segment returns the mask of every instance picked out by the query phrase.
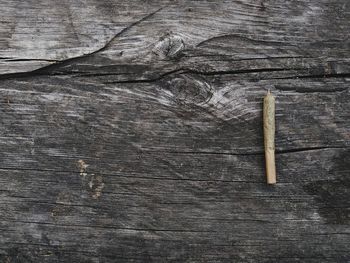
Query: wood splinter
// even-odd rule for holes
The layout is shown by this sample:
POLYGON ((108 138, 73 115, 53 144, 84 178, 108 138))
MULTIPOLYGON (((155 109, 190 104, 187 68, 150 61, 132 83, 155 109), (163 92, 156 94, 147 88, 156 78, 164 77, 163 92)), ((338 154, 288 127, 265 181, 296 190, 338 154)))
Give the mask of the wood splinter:
POLYGON ((269 89, 267 94, 264 98, 263 114, 264 136, 265 157, 267 182, 269 184, 276 184, 276 178, 275 155, 275 141, 274 143, 275 137, 275 99, 271 93, 269 89))

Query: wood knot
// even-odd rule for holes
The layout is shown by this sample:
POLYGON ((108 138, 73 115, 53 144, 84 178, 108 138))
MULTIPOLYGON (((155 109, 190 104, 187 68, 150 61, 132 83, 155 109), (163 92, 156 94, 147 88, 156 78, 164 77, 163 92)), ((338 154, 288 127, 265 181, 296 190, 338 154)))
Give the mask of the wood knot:
POLYGON ((185 46, 183 39, 180 36, 176 35, 172 35, 168 34, 160 39, 158 43, 156 43, 153 49, 153 53, 157 55, 161 58, 164 59, 166 58, 171 59, 176 58, 180 56, 185 46))
POLYGON ((171 92, 174 97, 176 102, 182 104, 194 104, 199 105, 206 104, 211 98, 213 94, 211 86, 203 79, 189 75, 179 75, 169 80, 166 80, 166 83, 163 85, 171 92))

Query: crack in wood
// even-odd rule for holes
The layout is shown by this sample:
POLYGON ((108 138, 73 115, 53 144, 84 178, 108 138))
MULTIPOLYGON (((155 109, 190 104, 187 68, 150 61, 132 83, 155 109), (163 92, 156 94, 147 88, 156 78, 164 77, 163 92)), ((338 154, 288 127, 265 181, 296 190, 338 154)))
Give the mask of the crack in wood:
POLYGON ((29 77, 39 75, 50 75, 50 72, 60 67, 68 65, 78 60, 86 58, 103 51, 107 49, 111 44, 114 40, 126 33, 131 28, 141 23, 150 18, 163 9, 163 6, 155 11, 145 16, 126 27, 112 37, 105 45, 98 49, 94 51, 80 56, 74 57, 68 59, 55 61, 56 63, 49 65, 43 67, 35 70, 26 72, 22 72, 3 74, 0 75, 0 79, 11 79, 16 78, 29 77))

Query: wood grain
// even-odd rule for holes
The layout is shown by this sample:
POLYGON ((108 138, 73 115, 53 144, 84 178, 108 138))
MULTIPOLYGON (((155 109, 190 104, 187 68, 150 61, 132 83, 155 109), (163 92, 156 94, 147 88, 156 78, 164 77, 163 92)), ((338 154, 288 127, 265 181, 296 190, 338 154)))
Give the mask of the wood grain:
POLYGON ((4 0, 0 5, 0 115, 0 262, 290 262, 349 262, 350 180, 350 66, 348 29, 350 25, 350 8, 347 0, 267 1, 96 1, 24 1, 4 0), (278 184, 271 188, 265 184, 262 112, 262 98, 270 88, 276 98, 276 157, 278 184))

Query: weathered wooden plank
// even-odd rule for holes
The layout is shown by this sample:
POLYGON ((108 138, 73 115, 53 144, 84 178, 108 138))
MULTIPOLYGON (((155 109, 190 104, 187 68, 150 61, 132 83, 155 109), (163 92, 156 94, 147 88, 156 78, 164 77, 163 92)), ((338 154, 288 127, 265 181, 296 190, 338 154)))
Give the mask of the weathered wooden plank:
POLYGON ((12 170, 2 169, 1 209, 7 211, 1 222, 4 234, 5 248, 13 247, 12 241, 35 244, 51 259, 60 258, 53 252, 59 250, 76 251, 71 258, 82 258, 85 252, 91 253, 91 257, 104 257, 110 254, 116 257, 138 255, 140 260, 146 260, 140 251, 146 250, 151 260, 167 257, 192 258, 195 262, 204 258, 210 259, 210 254, 214 252, 212 260, 235 259, 242 259, 248 255, 252 261, 256 257, 268 261, 269 257, 276 259, 280 256, 288 257, 288 252, 301 257, 321 258, 325 261, 346 258, 349 216, 345 206, 349 206, 347 177, 348 172, 349 150, 318 150, 278 155, 281 181, 274 189, 265 185, 262 171, 256 172, 256 162, 263 163, 263 156, 237 156, 234 163, 232 156, 214 155, 194 155, 152 154, 146 164, 152 159, 154 167, 159 167, 158 163, 168 162, 168 169, 162 169, 165 178, 150 178, 138 176, 130 172, 110 174, 93 174, 88 167, 85 175, 81 175, 79 170, 63 172, 12 170), (249 175, 256 177, 243 182, 234 180, 241 169, 249 175), (196 178, 199 170, 208 174, 214 174, 210 179, 196 178), (178 174, 183 166, 190 167, 187 172, 188 179, 178 174), (19 235, 15 228, 21 228, 27 235, 19 235), (207 162, 209 158, 214 160, 205 166, 199 164, 207 162), (276 245, 274 240, 278 240, 279 251, 275 251, 276 245), (320 169, 318 159, 325 161, 320 169), (198 247, 199 251, 188 249, 193 246, 198 247), (339 205, 344 206, 342 210, 336 210, 339 205), (181 158, 183 165, 176 163, 181 158), (96 197, 99 190, 101 195, 96 197), (80 240, 78 245, 76 239, 80 240))
MULTIPOLYGON (((349 92, 346 80, 329 79, 293 81, 294 85, 285 80, 240 81, 217 77, 212 78, 193 75, 175 75, 167 79, 152 83, 136 83, 105 85, 67 77, 40 77, 16 80, 1 81, 4 102, 2 124, 3 134, 19 137, 18 142, 28 146, 38 146, 42 151, 41 144, 57 149, 57 156, 68 157, 84 146, 89 154, 89 147, 94 147, 95 152, 106 143, 107 151, 115 153, 121 149, 181 152, 206 152, 255 154, 263 152, 262 121, 262 97, 265 93, 265 87, 276 87, 283 91, 276 90, 276 113, 277 129, 276 148, 280 151, 314 147, 349 147, 349 92), (59 148, 69 146, 60 155, 59 148), (312 92, 314 89, 325 92, 312 92), (307 89, 312 93, 303 93, 307 89)), ((22 154, 31 154, 29 149, 22 154)))
POLYGON ((349 43, 347 32, 350 25, 349 6, 346 0, 326 1, 237 1, 233 2, 189 1, 82 1, 46 2, 5 0, 0 5, 3 15, 0 26, 0 207, 0 261, 8 262, 349 262, 349 204, 350 138, 349 43), (276 97, 276 153, 278 184, 274 187, 265 186, 262 126, 262 98, 269 87, 276 97))
POLYGON ((349 170, 349 92, 343 79, 307 79, 295 82, 294 86, 285 80, 265 80, 240 83, 225 76, 201 77, 194 75, 180 75, 153 83, 105 84, 64 77, 30 77, 17 80, 3 80, 1 91, 5 100, 2 109, 2 151, 1 156, 3 188, 2 193, 3 209, 8 212, 2 217, 3 230, 14 224, 28 235, 21 237, 17 233, 5 235, 4 254, 10 254, 16 246, 10 242, 37 244, 41 252, 23 253, 31 258, 42 258, 43 250, 51 260, 72 260, 83 261, 86 256, 96 261, 123 257, 143 261, 147 255, 136 251, 146 251, 150 261, 166 260, 164 258, 190 259, 194 261, 211 260, 242 260, 247 256, 251 261, 291 256, 290 247, 294 247, 293 254, 303 259, 322 257, 325 262, 336 259, 345 260, 347 248, 349 216, 348 174, 349 170), (272 189, 265 185, 261 115, 261 100, 265 86, 272 86, 271 82, 282 90, 275 90, 277 97, 277 165, 279 185, 272 189), (279 254, 274 253, 277 239, 288 239, 284 250, 278 242, 279 254), (324 234, 331 235, 332 239, 323 239, 324 234), (87 240, 77 245, 75 239, 87 240), (64 256, 56 253, 62 247, 64 256), (198 247, 199 251, 192 251, 191 246, 198 247), (153 247, 149 242, 165 247, 153 247), (148 244, 135 245, 142 240, 148 244), (110 245, 111 240, 121 245, 110 245), (266 248, 266 242, 271 244, 271 248, 266 248), (182 80, 186 85, 177 86, 182 80), (92 235, 99 245, 92 241, 92 235), (263 235, 267 240, 259 240, 263 235))
MULTIPOLYGON (((218 63, 220 70, 235 70, 234 65, 224 60, 257 59, 268 67, 286 68, 290 63, 288 59, 281 65, 265 60, 272 57, 296 59, 301 58, 319 58, 322 62, 317 66, 323 68, 325 72, 337 73, 340 69, 336 66, 344 57, 348 63, 349 40, 346 36, 346 30, 350 25, 349 9, 346 0, 328 1, 265 1, 258 3, 254 1, 239 1, 232 3, 223 2, 215 3, 208 1, 157 1, 144 3, 124 1, 112 2, 91 1, 66 3, 50 2, 44 4, 34 1, 26 2, 14 7, 14 0, 7 0, 0 5, 5 14, 2 21, 3 29, 1 33, 2 45, 0 56, 4 58, 1 69, 2 73, 24 72, 67 59, 98 55, 102 60, 100 64, 94 61, 93 65, 79 65, 79 71, 95 72, 103 65, 102 73, 107 73, 106 66, 112 66, 111 71, 115 73, 115 67, 119 68, 128 64, 140 64, 139 70, 145 71, 150 65, 156 66, 163 73, 175 68, 193 68, 207 71, 216 69, 218 63), (25 10, 25 17, 17 10, 25 10), (25 59, 19 63, 15 59, 25 59)), ((310 69, 308 64, 298 63, 297 68, 310 69)), ((156 73, 152 67, 148 74, 156 73)))

